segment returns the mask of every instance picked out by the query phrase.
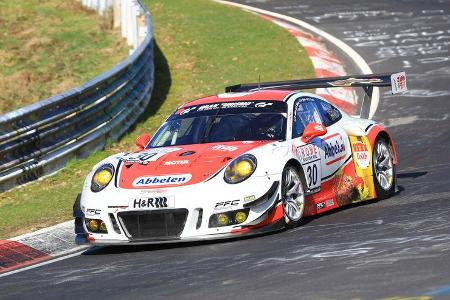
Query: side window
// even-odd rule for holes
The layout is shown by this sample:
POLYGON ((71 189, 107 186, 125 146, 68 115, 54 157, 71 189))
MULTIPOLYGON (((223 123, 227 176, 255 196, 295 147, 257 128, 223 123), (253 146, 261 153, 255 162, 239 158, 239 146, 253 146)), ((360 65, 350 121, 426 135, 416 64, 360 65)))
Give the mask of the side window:
POLYGON ((329 103, 322 100, 318 100, 317 102, 319 107, 323 122, 323 125, 328 126, 329 126, 335 123, 340 120, 342 116, 339 110, 329 103))
POLYGON ((322 124, 320 113, 317 106, 314 98, 306 97, 301 97, 294 102, 293 121, 292 134, 292 138, 300 137, 303 133, 304 129, 308 124, 312 122, 322 124))

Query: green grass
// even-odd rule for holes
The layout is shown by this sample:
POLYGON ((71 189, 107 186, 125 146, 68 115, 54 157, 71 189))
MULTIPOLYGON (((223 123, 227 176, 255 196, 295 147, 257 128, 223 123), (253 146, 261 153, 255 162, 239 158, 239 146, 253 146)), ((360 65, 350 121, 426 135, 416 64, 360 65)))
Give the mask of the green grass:
POLYGON ((127 56, 128 48, 124 40, 120 38, 118 31, 109 29, 107 25, 107 20, 99 16, 94 12, 84 9, 78 0, 48 0, 44 1, 36 0, 22 0, 18 1, 0 0, 0 114, 16 109, 51 96, 78 85, 109 69, 127 56))
POLYGON ((104 157, 119 151, 135 149, 134 139, 143 132, 153 133, 165 118, 178 106, 184 102, 203 96, 223 92, 226 85, 257 81, 259 74, 264 81, 312 77, 313 73, 312 66, 304 51, 293 37, 283 29, 254 15, 207 0, 185 1, 183 0, 145 1, 152 13, 157 45, 155 52, 156 76, 155 90, 149 107, 136 126, 117 143, 108 145, 105 151, 94 153, 85 159, 72 161, 61 171, 55 175, 25 186, 0 194, 0 238, 9 237, 71 219, 72 206, 76 196, 81 190, 84 178, 93 165, 104 157))

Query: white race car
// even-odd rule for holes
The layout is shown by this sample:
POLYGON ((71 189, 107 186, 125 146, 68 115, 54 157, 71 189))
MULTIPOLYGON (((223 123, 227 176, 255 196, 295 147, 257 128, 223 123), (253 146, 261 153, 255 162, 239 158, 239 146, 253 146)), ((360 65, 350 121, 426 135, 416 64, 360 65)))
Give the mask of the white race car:
POLYGON ((200 99, 184 104, 169 117, 152 138, 145 133, 136 140, 139 151, 114 155, 98 163, 88 175, 83 188, 74 205, 76 240, 79 244, 155 243, 223 238, 276 230, 296 225, 303 217, 317 214, 352 203, 375 198, 386 198, 395 192, 397 157, 393 141, 385 127, 370 120, 350 116, 315 94, 292 91, 297 89, 342 86, 363 86, 369 95, 372 86, 391 86, 394 92, 406 90, 406 78, 404 73, 391 74, 354 76, 296 81, 240 85, 227 88, 227 93, 200 99))

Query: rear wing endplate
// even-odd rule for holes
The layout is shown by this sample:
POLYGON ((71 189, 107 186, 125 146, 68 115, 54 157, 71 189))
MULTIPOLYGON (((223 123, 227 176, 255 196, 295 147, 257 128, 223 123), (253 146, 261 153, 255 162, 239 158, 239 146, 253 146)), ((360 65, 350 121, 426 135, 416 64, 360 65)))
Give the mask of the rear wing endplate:
POLYGON ((365 92, 361 107, 360 117, 368 119, 372 97, 373 87, 383 87, 390 86, 392 94, 395 94, 403 92, 407 90, 406 81, 406 72, 399 72, 397 73, 371 74, 365 75, 353 75, 338 77, 319 78, 299 80, 253 83, 240 84, 226 87, 225 92, 246 92, 271 89, 292 90, 312 89, 319 88, 348 87, 362 87, 365 92))

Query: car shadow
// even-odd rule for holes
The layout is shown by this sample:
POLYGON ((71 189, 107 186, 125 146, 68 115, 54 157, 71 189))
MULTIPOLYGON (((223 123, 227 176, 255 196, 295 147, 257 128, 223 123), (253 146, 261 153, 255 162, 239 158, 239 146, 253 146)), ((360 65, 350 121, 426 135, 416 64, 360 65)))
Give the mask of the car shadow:
POLYGON ((94 246, 85 250, 81 255, 109 255, 129 253, 149 252, 153 251, 183 248, 187 248, 199 246, 213 245, 218 244, 223 244, 233 242, 246 240, 268 236, 276 234, 280 232, 285 231, 285 229, 280 229, 269 232, 259 233, 245 236, 229 237, 220 238, 212 240, 195 241, 183 242, 181 241, 168 243, 156 244, 129 244, 125 245, 103 246, 94 246))

